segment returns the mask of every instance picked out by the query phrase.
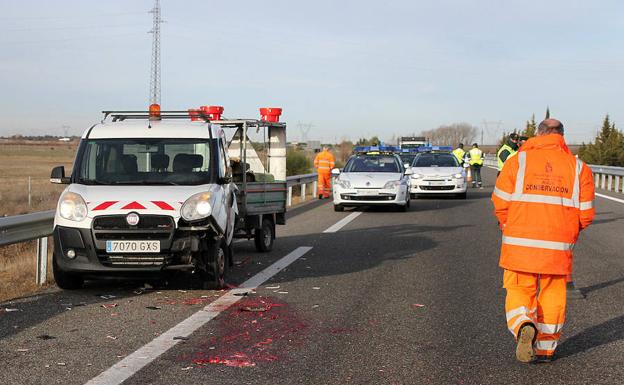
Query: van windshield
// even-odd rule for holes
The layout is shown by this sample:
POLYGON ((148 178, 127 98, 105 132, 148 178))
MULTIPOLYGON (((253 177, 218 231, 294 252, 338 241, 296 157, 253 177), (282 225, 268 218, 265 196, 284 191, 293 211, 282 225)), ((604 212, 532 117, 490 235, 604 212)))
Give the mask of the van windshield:
POLYGON ((81 144, 80 156, 78 160, 76 182, 83 184, 112 185, 197 185, 211 183, 213 179, 211 167, 211 141, 204 139, 174 139, 170 138, 162 139, 127 139, 85 139, 81 144))

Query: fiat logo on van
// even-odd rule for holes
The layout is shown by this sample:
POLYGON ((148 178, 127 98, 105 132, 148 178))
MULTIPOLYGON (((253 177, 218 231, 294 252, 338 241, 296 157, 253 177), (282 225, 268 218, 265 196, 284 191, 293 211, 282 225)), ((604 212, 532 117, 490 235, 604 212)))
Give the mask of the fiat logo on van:
POLYGON ((126 217, 126 222, 131 226, 136 226, 139 222, 140 218, 138 214, 136 213, 129 213, 126 217))

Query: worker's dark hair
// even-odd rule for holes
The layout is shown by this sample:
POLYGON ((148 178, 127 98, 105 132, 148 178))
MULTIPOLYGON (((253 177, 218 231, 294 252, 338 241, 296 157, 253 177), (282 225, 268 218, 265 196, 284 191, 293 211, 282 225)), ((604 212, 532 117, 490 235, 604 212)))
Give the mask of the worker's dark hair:
POLYGON ((478 145, 475 141, 475 143, 473 143, 473 147, 478 147, 478 145))
POLYGON ((463 143, 459 143, 458 146, 459 148, 463 148, 464 144, 463 143))
POLYGON ((555 119, 546 119, 539 124, 538 129, 538 135, 558 134, 563 135, 564 133, 564 128, 563 124, 559 121, 555 119))

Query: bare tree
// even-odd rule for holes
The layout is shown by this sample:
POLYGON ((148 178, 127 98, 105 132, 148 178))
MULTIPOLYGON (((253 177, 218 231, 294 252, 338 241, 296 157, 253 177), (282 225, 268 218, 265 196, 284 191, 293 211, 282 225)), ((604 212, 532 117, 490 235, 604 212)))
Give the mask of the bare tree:
POLYGON ((446 145, 455 146, 459 143, 463 143, 466 144, 471 143, 476 139, 478 128, 467 123, 453 123, 455 124, 441 126, 435 129, 423 131, 421 135, 426 137, 435 145, 446 145))

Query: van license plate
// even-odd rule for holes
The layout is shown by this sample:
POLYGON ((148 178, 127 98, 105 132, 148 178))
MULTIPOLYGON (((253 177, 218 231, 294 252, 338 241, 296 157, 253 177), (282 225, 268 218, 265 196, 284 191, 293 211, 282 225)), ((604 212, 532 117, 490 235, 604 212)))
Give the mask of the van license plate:
POLYGON ((160 241, 117 241, 107 240, 106 243, 106 249, 107 253, 160 253, 160 241))

